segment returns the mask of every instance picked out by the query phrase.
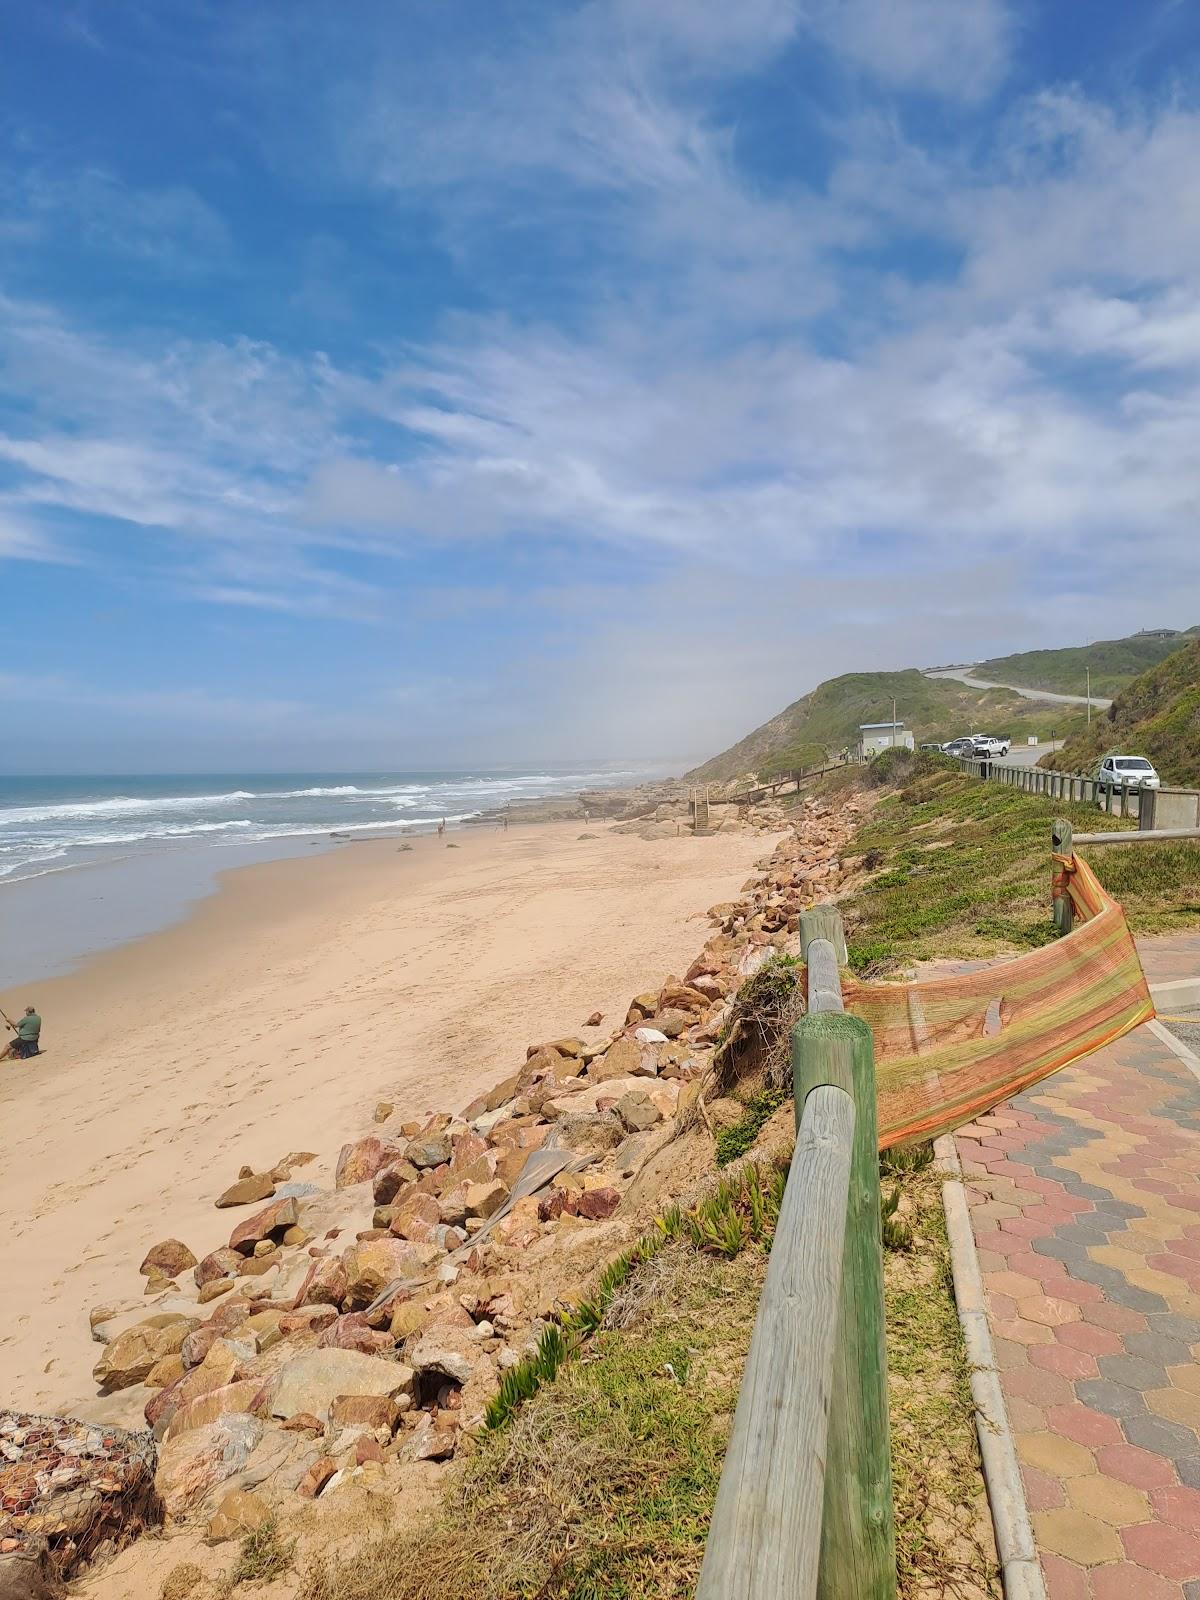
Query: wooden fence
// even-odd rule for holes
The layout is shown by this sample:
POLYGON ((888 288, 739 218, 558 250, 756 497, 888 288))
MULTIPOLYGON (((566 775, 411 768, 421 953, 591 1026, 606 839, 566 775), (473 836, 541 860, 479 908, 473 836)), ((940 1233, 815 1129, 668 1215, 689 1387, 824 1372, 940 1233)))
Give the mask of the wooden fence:
POLYGON ((696 1600, 895 1600, 896 1581, 888 1416, 874 1054, 867 1024, 844 1013, 838 963, 846 954, 839 913, 829 906, 802 912, 801 938, 808 979, 808 1012, 792 1032, 792 1057, 798 1136, 711 1524, 696 1600))

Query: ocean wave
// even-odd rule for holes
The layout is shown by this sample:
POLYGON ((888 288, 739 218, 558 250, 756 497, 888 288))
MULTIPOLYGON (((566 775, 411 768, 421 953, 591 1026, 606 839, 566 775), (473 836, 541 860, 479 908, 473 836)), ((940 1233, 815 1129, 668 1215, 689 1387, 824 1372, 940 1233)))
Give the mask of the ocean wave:
POLYGON ((204 809, 260 798, 253 793, 241 790, 228 793, 173 797, 113 797, 108 799, 0 809, 0 827, 68 820, 115 818, 168 810, 204 809))

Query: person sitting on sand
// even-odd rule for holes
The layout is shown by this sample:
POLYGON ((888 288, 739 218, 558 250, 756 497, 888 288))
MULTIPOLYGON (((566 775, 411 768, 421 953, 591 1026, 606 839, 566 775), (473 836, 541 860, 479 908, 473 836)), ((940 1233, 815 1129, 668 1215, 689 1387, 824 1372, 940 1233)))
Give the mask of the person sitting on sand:
POLYGON ((13 1054, 19 1058, 27 1058, 40 1053, 39 1046, 41 1019, 33 1006, 29 1005, 17 1024, 6 1018, 8 1025, 14 1032, 16 1036, 12 1043, 13 1054))

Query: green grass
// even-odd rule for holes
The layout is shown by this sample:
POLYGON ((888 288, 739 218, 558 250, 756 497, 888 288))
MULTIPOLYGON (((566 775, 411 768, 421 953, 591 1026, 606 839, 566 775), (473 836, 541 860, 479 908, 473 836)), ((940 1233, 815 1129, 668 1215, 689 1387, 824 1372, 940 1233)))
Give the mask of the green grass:
POLYGON ((788 1090, 781 1088, 766 1088, 751 1096, 746 1103, 746 1110, 738 1122, 720 1132, 716 1138, 716 1159, 718 1167, 724 1167, 752 1148, 762 1128, 770 1117, 790 1096, 788 1090))
POLYGON ((1107 713, 1095 717, 1090 728, 1075 733, 1053 759, 1062 770, 1092 772, 1110 750, 1149 757, 1166 783, 1187 786, 1200 785, 1200 639, 1192 641, 1140 676, 1122 690, 1107 713))
POLYGON ((976 672, 982 679, 1083 696, 1087 691, 1087 672, 1090 667, 1092 694, 1110 699, 1146 670, 1155 666, 1188 642, 1186 635, 1164 640, 1134 637, 1093 643, 1085 646, 1029 651, 991 659, 977 664, 976 672))
MULTIPOLYGON (((851 968, 862 974, 881 975, 920 960, 946 956, 975 957, 1038 947, 1056 937, 1050 917, 1050 830, 1055 815, 1068 816, 1077 832, 1119 831, 1121 823, 1089 806, 1073 805, 975 779, 938 756, 912 758, 902 788, 882 801, 843 854, 874 868, 874 875, 844 903, 851 968)), ((1200 849, 1190 844, 1095 849, 1088 858, 1103 883, 1122 903, 1135 931, 1158 932, 1200 925, 1200 849)))
POLYGON ((272 1517, 244 1537, 230 1580, 233 1585, 244 1583, 263 1583, 280 1576, 291 1568, 294 1554, 294 1545, 286 1542, 281 1538, 276 1520, 272 1517))
POLYGON ((1009 734, 1013 739, 1065 737, 1082 723, 1084 713, 1076 708, 1039 705, 1008 689, 980 691, 951 680, 926 678, 919 670, 847 674, 823 683, 739 742, 687 775, 702 782, 731 779, 751 771, 765 773, 818 764, 817 755, 856 745, 860 723, 890 719, 895 699, 897 712, 920 742, 942 742, 969 731, 1009 734))

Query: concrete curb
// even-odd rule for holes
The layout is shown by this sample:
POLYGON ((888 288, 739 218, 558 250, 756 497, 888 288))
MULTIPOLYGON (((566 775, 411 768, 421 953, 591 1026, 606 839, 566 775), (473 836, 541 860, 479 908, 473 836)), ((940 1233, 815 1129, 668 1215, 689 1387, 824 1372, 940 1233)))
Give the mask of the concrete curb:
POLYGON ((1183 1062, 1196 1078, 1200 1080, 1200 1058, 1185 1044, 1180 1040, 1160 1021, 1153 1019, 1146 1025, 1174 1055, 1183 1062))
POLYGON ((1187 978, 1149 985, 1151 997, 1157 1009, 1163 1009, 1200 1007, 1200 976, 1187 978))
POLYGON ((951 1173, 941 1188, 950 1246, 955 1297, 971 1372, 971 1386, 983 1469, 1006 1600, 1048 1600, 992 1343, 985 1294, 958 1156, 952 1135, 945 1135, 934 1142, 935 1155, 943 1171, 951 1173))

